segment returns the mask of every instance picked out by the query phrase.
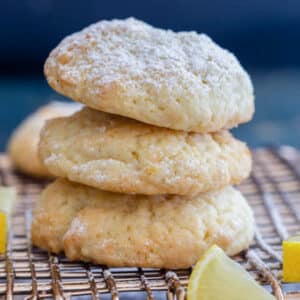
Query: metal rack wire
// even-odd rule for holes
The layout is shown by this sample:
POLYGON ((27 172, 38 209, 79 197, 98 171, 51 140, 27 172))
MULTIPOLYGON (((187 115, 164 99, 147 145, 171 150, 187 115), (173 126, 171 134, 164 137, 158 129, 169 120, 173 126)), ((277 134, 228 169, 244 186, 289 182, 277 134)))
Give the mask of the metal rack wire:
MULTIPOLYGON (((122 299, 124 292, 143 292, 140 299, 154 299, 183 300, 186 296, 186 288, 191 269, 179 270, 148 269, 142 268, 111 268, 103 266, 68 261, 64 256, 57 256, 32 247, 30 239, 31 207, 39 195, 46 182, 37 181, 14 172, 7 157, 3 153, 0 157, 0 184, 4 185, 15 186, 21 199, 18 204, 10 229, 10 233, 6 256, 0 256, 0 298, 13 299, 75 299, 81 296, 87 296, 83 299, 103 299, 110 294, 112 300, 122 299)), ((282 147, 274 149, 262 149, 254 151, 254 167, 251 177, 239 187, 250 203, 255 213, 257 228, 255 241, 247 252, 241 254, 235 258, 246 269, 263 285, 269 285, 278 299, 284 299, 284 290, 300 291, 300 285, 280 285, 281 273, 281 241, 287 237, 300 231, 300 153, 292 147, 282 147)), ((300 294, 294 294, 294 298, 287 299, 300 299, 300 294)))

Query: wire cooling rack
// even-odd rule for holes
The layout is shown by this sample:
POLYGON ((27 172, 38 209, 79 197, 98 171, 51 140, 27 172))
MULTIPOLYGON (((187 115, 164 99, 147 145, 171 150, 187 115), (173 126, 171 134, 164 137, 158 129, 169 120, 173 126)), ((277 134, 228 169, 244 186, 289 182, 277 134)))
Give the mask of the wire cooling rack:
MULTIPOLYGON (((31 207, 38 197, 46 182, 37 181, 14 172, 6 155, 2 154, 0 158, 0 185, 16 186, 20 199, 10 228, 7 255, 0 257, 0 298, 13 299, 110 299, 114 300, 123 299, 157 299, 182 300, 186 298, 186 288, 191 269, 175 270, 132 268, 110 268, 106 266, 95 265, 69 261, 63 256, 57 256, 32 247, 30 239, 31 207)), ((300 153, 292 147, 283 146, 275 149, 261 149, 254 151, 254 167, 251 177, 242 184, 239 188, 247 198, 255 213, 257 228, 255 240, 248 251, 234 258, 254 276, 259 283, 272 290, 278 299, 300 299, 300 294, 295 293, 300 290, 300 285, 281 285, 281 241, 291 235, 300 231, 300 153), (287 297, 287 291, 294 291, 293 296, 287 297)))

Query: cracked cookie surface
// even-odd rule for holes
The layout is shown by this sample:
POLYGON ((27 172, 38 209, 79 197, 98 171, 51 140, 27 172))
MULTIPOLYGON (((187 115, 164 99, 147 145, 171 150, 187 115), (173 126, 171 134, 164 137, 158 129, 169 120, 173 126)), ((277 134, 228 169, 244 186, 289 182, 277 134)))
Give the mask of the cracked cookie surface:
POLYGON ((251 155, 246 145, 232 137, 230 133, 226 131, 210 134, 202 134, 171 130, 150 125, 119 116, 100 112, 86 107, 72 116, 59 118, 48 121, 41 133, 40 148, 40 156, 48 170, 56 176, 64 178, 101 189, 115 192, 147 194, 168 194, 193 195, 203 192, 219 189, 226 185, 239 183, 248 176, 251 169, 251 155))
POLYGON ((246 201, 239 191, 229 186, 215 192, 205 193, 195 197, 130 195, 106 192, 62 179, 58 179, 44 190, 39 201, 37 201, 33 216, 32 233, 33 244, 47 250, 57 253, 64 251, 69 259, 76 260, 90 261, 99 264, 106 264, 110 266, 119 266, 181 268, 189 267, 194 264, 210 245, 216 244, 223 248, 228 255, 234 255, 247 248, 253 239, 254 229, 254 221, 252 212, 246 201))
POLYGON ((214 43, 208 36, 194 32, 180 32, 176 33, 170 30, 157 29, 143 22, 132 18, 124 20, 101 21, 67 37, 50 53, 44 68, 46 77, 51 87, 60 93, 95 109, 128 117, 147 123, 172 129, 204 133, 231 128, 241 123, 249 121, 252 117, 254 110, 254 100, 252 84, 248 75, 233 54, 214 43))

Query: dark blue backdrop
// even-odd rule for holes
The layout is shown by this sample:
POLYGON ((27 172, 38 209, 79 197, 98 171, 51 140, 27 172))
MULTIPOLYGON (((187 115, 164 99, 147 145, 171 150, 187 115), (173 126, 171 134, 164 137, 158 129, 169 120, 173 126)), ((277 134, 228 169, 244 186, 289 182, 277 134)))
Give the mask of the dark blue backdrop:
POLYGON ((42 76, 43 63, 49 52, 64 36, 101 19, 121 18, 135 16, 156 26, 178 30, 194 30, 207 33, 218 43, 234 52, 252 76, 255 84, 257 113, 254 121, 237 129, 235 133, 255 146, 271 143, 287 143, 300 146, 300 34, 300 1, 264 0, 225 1, 177 0, 131 1, 113 0, 107 1, 87 0, 83 1, 33 0, 0 0, 0 99, 2 105, 0 111, 0 150, 4 149, 5 143, 11 131, 23 117, 38 105, 57 97, 46 84, 42 76))
POLYGON ((246 66, 266 67, 291 66, 300 65, 300 0, 241 0, 151 0, 146 1, 138 0, 112 0, 108 1, 94 0, 77 1, 73 0, 0 0, 0 57, 1 71, 16 72, 40 72, 42 64, 49 51, 65 36, 103 18, 107 19, 134 16, 157 26, 177 30, 194 30, 207 33, 219 43, 237 53, 242 62, 246 66))

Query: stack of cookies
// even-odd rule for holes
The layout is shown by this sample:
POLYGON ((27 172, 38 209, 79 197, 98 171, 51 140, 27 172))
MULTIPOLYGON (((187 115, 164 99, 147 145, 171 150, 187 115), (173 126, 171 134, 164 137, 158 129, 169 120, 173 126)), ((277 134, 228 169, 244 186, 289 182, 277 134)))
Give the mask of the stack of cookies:
POLYGON ((247 248, 253 239, 254 223, 252 212, 242 194, 230 185, 239 184, 251 172, 251 157, 247 146, 225 130, 251 119, 254 111, 253 87, 248 76, 234 56, 217 45, 206 35, 193 32, 176 32, 157 29, 132 18, 124 20, 102 21, 64 39, 51 53, 45 64, 45 73, 50 86, 60 93, 86 105, 82 110, 70 116, 50 120, 43 129, 39 146, 40 156, 47 169, 54 175, 60 178, 46 188, 36 206, 32 226, 32 238, 35 245, 56 253, 64 251, 68 258, 115 266, 182 268, 192 266, 210 245, 217 244, 231 256, 247 248))

